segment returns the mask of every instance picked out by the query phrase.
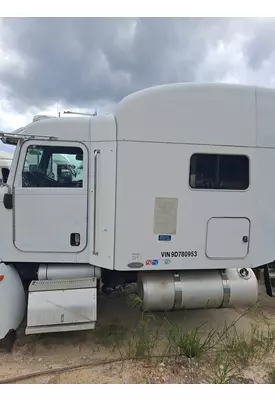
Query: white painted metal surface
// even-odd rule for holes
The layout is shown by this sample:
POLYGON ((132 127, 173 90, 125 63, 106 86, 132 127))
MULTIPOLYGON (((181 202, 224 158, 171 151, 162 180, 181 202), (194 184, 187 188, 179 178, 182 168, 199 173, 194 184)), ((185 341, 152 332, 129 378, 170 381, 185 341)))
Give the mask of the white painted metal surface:
POLYGON ((275 148, 275 139, 274 130, 275 118, 274 109, 275 93, 273 89, 263 88, 256 88, 257 110, 257 117, 256 121, 257 125, 258 141, 258 146, 268 148, 275 148))
MULTIPOLYGON (((95 149, 100 149, 97 160, 97 184, 96 195, 94 192, 94 173, 92 173, 90 184, 89 199, 89 264, 99 266, 103 266, 107 269, 114 269, 115 238, 114 234, 115 230, 115 218, 116 196, 116 163, 117 159, 116 146, 116 142, 99 142, 91 144, 91 153, 94 154, 95 149), (96 208, 94 202, 94 194, 97 197, 96 208), (93 246, 95 243, 95 250, 97 254, 93 254, 93 246), (94 211, 96 214, 96 225, 94 219, 94 211), (95 232, 95 241, 92 239, 95 232)), ((94 172, 94 160, 91 156, 90 170, 94 172)))
MULTIPOLYGON (((105 268, 129 271, 138 267, 144 270, 218 269, 223 267, 232 268, 257 266, 274 260, 275 215, 273 209, 275 198, 275 188, 271 175, 275 168, 275 151, 271 137, 273 126, 272 108, 273 102, 273 91, 235 85, 225 85, 179 84, 149 89, 130 96, 122 101, 115 110, 114 116, 58 118, 38 121, 25 127, 24 134, 45 136, 45 142, 49 144, 49 136, 57 137, 60 142, 66 140, 73 145, 80 142, 87 146, 89 154, 87 173, 87 192, 78 197, 68 190, 31 188, 20 188, 21 169, 24 157, 24 147, 20 152, 20 160, 17 168, 12 167, 8 184, 15 194, 13 211, 0 207, 0 217, 6 231, 0 231, 0 256, 7 261, 50 263, 88 263, 105 268), (250 187, 245 191, 194 190, 189 185, 190 158, 197 152, 206 153, 247 155, 250 160, 250 187), (206 257, 207 235, 207 224, 210 219, 221 217, 233 218, 238 217, 250 219, 248 254, 238 261, 232 257, 224 260, 206 257), (156 198, 174 199, 177 203, 176 222, 172 221, 173 228, 170 241, 159 241, 158 226, 169 225, 163 214, 155 213, 156 198), (86 247, 73 249, 68 244, 68 234, 74 228, 87 233, 86 247), (97 206, 94 210, 94 152, 97 148, 100 152, 97 167, 97 206), (46 212, 42 213, 36 208, 37 204, 46 212), (82 212, 88 204, 86 218, 82 212), (96 213, 96 228, 94 224, 94 212, 96 213), (92 253, 95 242, 96 254, 92 253)), ((19 148, 14 157, 14 167, 18 160, 19 148)), ((0 204, 3 202, 4 191, 0 191, 0 204)), ((166 234, 161 228, 159 234, 166 234)), ((222 255, 217 249, 218 258, 222 255)))
MULTIPOLYGON (((88 150, 81 144, 76 145, 82 149, 84 154, 83 169, 83 187, 45 188, 41 187, 22 187, 22 172, 25 161, 25 155, 28 147, 34 144, 39 145, 43 145, 42 141, 28 141, 22 146, 21 155, 18 166, 18 173, 15 180, 14 188, 14 244, 18 250, 28 252, 39 252, 76 253, 81 251, 87 246, 87 218, 88 212, 87 208, 88 178, 88 150), (80 246, 72 246, 70 240, 70 234, 75 233, 80 234, 80 246)), ((52 146, 62 146, 73 147, 70 142, 58 142, 53 141, 46 144, 52 146)), ((39 125, 40 121, 34 124, 39 125)))
POLYGON ((250 221, 246 218, 212 218, 208 221, 207 228, 206 253, 207 257, 214 259, 241 259, 246 257, 249 247, 250 225, 250 221))
POLYGON ((4 151, 0 151, 0 160, 3 160, 12 161, 13 155, 13 153, 11 152, 4 151))
POLYGON ((7 170, 10 170, 13 156, 13 153, 6 152, 4 151, 0 151, 0 185, 4 183, 5 183, 4 180, 5 179, 7 174, 6 173, 7 170))
POLYGON ((118 140, 122 140, 146 142, 178 143, 242 146, 257 146, 257 141, 255 119, 256 105, 255 88, 237 85, 184 83, 182 84, 172 84, 146 89, 130 95, 120 102, 115 110, 118 126, 118 140))
POLYGON ((56 118, 43 119, 28 125, 26 131, 23 133, 28 135, 43 136, 51 136, 56 137, 60 140, 69 141, 78 141, 83 142, 90 141, 90 125, 91 117, 84 117, 56 118), (50 131, 52 134, 48 135, 50 131))
MULTIPOLYGON (((251 172, 251 184, 248 191, 193 190, 189 186, 190 157, 197 152, 206 152, 224 154, 242 154, 244 149, 218 146, 204 146, 177 144, 150 143, 118 142, 116 221, 116 232, 115 269, 129 270, 128 264, 137 261, 143 264, 142 270, 157 270, 204 269, 235 268, 261 264, 262 257, 273 258, 273 250, 261 241, 261 247, 258 243, 259 238, 265 235, 266 226, 256 222, 258 217, 258 204, 263 194, 258 192, 257 183, 261 178, 258 174, 257 166, 252 163, 251 172), (242 259, 228 259, 222 265, 220 259, 209 259, 206 255, 207 223, 212 217, 227 217, 232 218, 240 216, 247 218, 251 221, 250 242, 249 251, 246 257, 242 259), (176 234, 172 234, 170 241, 160 241, 154 228, 155 200, 159 197, 164 198, 178 199, 176 234), (265 252, 270 252, 269 257, 265 252)), ((269 203, 268 208, 272 208, 271 198, 275 198, 275 187, 272 187, 272 196, 264 200, 269 203)), ((247 148, 245 152, 253 159, 254 149, 247 148)), ((159 230, 159 234, 171 234, 171 231, 159 230)), ((275 166, 275 157, 271 163, 275 166)))
POLYGON ((20 278, 16 270, 12 266, 8 266, 2 263, 0 266, 0 340, 4 338, 10 330, 15 330, 18 328, 24 317, 26 304, 25 299, 25 295, 22 283, 20 278))
POLYGON ((87 329, 93 329, 97 316, 97 306, 96 283, 96 278, 85 278, 76 279, 68 279, 40 281, 34 281, 30 284, 29 291, 27 323, 26 334, 35 333, 65 331, 87 329))

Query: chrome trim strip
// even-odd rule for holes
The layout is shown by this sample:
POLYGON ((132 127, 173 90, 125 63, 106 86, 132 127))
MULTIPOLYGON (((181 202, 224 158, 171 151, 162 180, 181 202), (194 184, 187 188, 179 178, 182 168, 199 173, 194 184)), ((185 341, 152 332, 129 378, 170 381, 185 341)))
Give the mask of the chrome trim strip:
POLYGON ((173 309, 175 310, 178 310, 182 308, 182 303, 183 299, 181 281, 180 274, 176 272, 175 274, 174 272, 174 278, 175 296, 173 309))

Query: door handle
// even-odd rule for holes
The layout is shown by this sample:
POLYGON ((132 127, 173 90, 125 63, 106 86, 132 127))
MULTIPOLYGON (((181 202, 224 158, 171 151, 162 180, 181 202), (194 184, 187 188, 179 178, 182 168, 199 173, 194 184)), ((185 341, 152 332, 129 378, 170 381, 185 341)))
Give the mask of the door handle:
POLYGON ((78 233, 71 233, 70 238, 70 242, 71 246, 79 246, 80 244, 80 234, 78 233))

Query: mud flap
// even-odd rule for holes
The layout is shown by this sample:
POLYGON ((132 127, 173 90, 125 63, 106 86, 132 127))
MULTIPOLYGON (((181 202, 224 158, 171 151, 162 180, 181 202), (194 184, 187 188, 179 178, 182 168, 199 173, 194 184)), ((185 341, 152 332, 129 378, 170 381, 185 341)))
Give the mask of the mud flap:
POLYGON ((16 331, 14 330, 10 330, 5 337, 1 340, 0 341, 0 348, 5 351, 3 352, 11 353, 16 339, 16 331))
POLYGON ((271 297, 275 297, 275 270, 274 268, 267 265, 264 268, 264 279, 266 290, 267 295, 271 297))

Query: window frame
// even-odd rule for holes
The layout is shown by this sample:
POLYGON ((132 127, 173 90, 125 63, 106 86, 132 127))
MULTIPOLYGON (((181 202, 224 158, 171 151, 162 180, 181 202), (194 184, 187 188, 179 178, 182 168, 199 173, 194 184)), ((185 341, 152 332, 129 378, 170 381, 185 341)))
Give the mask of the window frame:
POLYGON ((89 154, 87 146, 83 142, 75 141, 63 141, 55 140, 49 141, 33 138, 35 139, 28 139, 23 142, 19 151, 19 158, 15 174, 14 184, 13 186, 22 190, 57 191, 73 190, 74 191, 87 190, 88 186, 89 162, 89 154), (80 148, 83 152, 83 182, 82 187, 46 187, 48 186, 42 187, 28 186, 26 187, 22 185, 22 176, 26 158, 28 150, 30 146, 51 147, 65 147, 80 148))
POLYGON ((232 192, 243 193, 249 190, 250 190, 251 184, 251 169, 250 167, 251 163, 251 159, 249 155, 242 153, 232 153, 202 152, 194 152, 189 158, 189 168, 188 183, 189 189, 193 190, 194 191, 200 191, 223 192, 232 192), (214 156, 218 157, 225 156, 245 157, 248 161, 248 185, 246 189, 231 189, 209 188, 196 188, 191 186, 191 165, 192 157, 197 155, 198 156, 202 155, 203 156, 211 155, 214 156))

